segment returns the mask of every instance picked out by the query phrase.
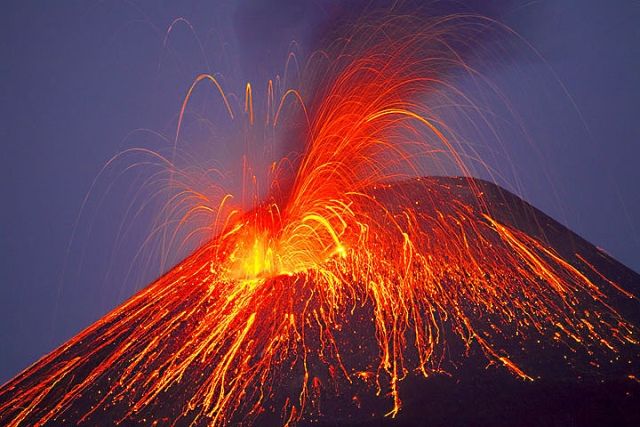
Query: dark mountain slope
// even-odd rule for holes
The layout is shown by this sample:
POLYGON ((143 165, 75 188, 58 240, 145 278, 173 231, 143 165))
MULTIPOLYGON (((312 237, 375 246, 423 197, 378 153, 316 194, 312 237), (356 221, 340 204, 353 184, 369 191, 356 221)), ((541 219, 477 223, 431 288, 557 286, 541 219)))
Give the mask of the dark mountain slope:
MULTIPOLYGON (((186 358, 199 343, 191 341, 190 331, 215 308, 196 304, 205 300, 209 287, 197 285, 206 282, 207 267, 185 278, 180 272, 214 259, 211 250, 205 247, 196 252, 168 273, 73 339, 20 374, 0 389, 0 424, 19 425, 47 424, 56 425, 109 425, 115 422, 168 425, 181 416, 178 426, 191 422, 204 426, 211 421, 190 411, 190 399, 215 369, 214 363, 190 364, 177 381, 150 398, 145 385, 164 373, 163 359, 183 350, 186 358), (180 298, 172 306, 162 303, 179 294, 180 298), (138 407, 135 403, 147 398, 148 404, 138 407), (159 356, 152 360, 147 353, 152 350, 159 356), (124 378, 128 388, 118 384, 124 378)), ((395 419, 382 416, 389 409, 387 399, 373 398, 374 386, 362 391, 354 384, 343 385, 314 399, 317 409, 301 423, 319 425, 375 425, 476 426, 546 425, 551 426, 640 425, 640 385, 634 375, 640 367, 638 346, 626 346, 612 353, 593 349, 570 350, 560 342, 533 336, 527 346, 506 336, 501 344, 535 381, 523 381, 495 364, 490 365, 476 344, 467 351, 454 341, 447 343, 448 354, 454 356, 442 364, 442 373, 425 378, 411 374, 401 383, 403 409, 395 419)), ((615 285, 637 294, 640 289, 640 276, 551 218, 510 193, 488 182, 461 178, 423 178, 373 189, 371 193, 391 211, 401 211, 408 199, 415 203, 418 211, 431 216, 452 213, 458 205, 467 206, 471 216, 486 210, 498 222, 520 230, 543 242, 564 260, 578 269, 606 292, 609 301, 631 324, 640 325, 640 315, 638 302, 617 290, 615 285)), ((300 386, 301 372, 293 370, 283 373, 262 405, 261 414, 254 418, 259 425, 282 423, 281 405, 300 386)), ((354 349, 344 357, 355 359, 377 354, 373 329, 362 327, 359 320, 371 315, 363 308, 344 329, 354 330, 350 339, 354 349)), ((295 301, 298 283, 296 276, 268 281, 266 287, 282 287, 295 301)), ((309 364, 319 384, 332 384, 333 372, 320 369, 323 363, 310 357, 309 364)), ((273 306, 255 306, 256 313, 272 312, 273 306)), ((245 388, 249 394, 256 384, 248 383, 245 388)))

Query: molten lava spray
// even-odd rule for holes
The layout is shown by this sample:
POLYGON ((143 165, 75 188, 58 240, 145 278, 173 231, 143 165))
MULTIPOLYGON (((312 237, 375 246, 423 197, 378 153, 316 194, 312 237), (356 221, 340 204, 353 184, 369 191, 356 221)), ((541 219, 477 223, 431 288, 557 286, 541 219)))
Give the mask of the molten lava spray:
POLYGON ((0 419, 10 425, 71 420, 91 422, 114 408, 123 408, 120 420, 150 421, 147 410, 175 398, 185 402, 170 419, 215 425, 254 420, 264 412, 281 414, 283 424, 293 423, 320 411, 321 396, 343 388, 369 391, 387 402, 391 418, 402 409, 402 380, 415 373, 426 377, 443 371, 450 347, 478 348, 489 361, 528 381, 534 376, 501 346, 507 340, 524 346, 533 339, 552 340, 572 352, 584 349, 591 356, 637 342, 637 331, 608 303, 611 291, 635 298, 610 280, 605 290, 594 282, 586 260, 580 264, 566 260, 540 239, 500 221, 488 210, 479 181, 467 180, 473 199, 453 196, 452 189, 428 178, 402 185, 397 182, 423 174, 423 160, 450 162, 465 176, 470 174, 450 129, 423 100, 431 93, 449 86, 442 76, 456 68, 471 72, 455 52, 491 24, 485 20, 458 16, 417 23, 406 17, 358 25, 354 33, 315 55, 316 65, 307 69, 308 86, 289 90, 269 81, 265 118, 254 113, 250 84, 240 110, 235 108, 213 75, 200 76, 189 92, 179 120, 197 83, 214 82, 233 120, 246 120, 248 126, 275 129, 290 119, 303 117, 295 135, 305 142, 304 153, 272 165, 270 191, 263 202, 243 211, 229 194, 221 198, 215 210, 220 233, 161 278, 5 386, 0 393, 0 419), (73 402, 99 393, 84 414, 72 412, 73 402))

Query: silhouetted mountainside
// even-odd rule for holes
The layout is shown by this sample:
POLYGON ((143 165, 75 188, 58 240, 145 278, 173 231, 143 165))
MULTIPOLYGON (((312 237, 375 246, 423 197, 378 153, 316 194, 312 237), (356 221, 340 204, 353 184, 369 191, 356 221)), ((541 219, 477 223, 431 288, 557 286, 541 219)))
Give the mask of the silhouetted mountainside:
MULTIPOLYGON (((640 356, 638 347, 628 349, 627 362, 620 364, 601 364, 592 370, 588 360, 574 360, 569 367, 563 364, 564 356, 558 348, 546 346, 540 352, 525 355, 527 365, 536 366, 537 378, 532 382, 522 381, 502 370, 486 369, 486 362, 472 356, 452 372, 452 376, 435 376, 426 380, 419 377, 408 381, 411 390, 397 419, 398 425, 449 426, 640 426, 640 385, 637 374, 640 363, 640 356), (629 378, 630 372, 635 372, 635 377, 629 378)), ((417 195, 425 190, 436 200, 449 193, 449 200, 463 200, 473 203, 470 182, 482 192, 482 199, 493 217, 504 224, 509 224, 546 243, 565 260, 576 266, 597 284, 606 288, 607 284, 583 260, 588 261, 600 274, 636 295, 640 294, 640 275, 616 260, 560 223, 512 193, 492 183, 477 179, 439 177, 420 179, 429 183, 424 186, 412 181, 399 184, 409 194, 415 193, 420 199, 429 199, 430 195, 417 195)), ((640 305, 614 291, 608 295, 614 305, 633 324, 640 325, 640 305)), ((357 425, 380 425, 377 420, 357 425)), ((425 209, 432 209, 434 204, 425 204, 425 209)), ((589 357, 584 354, 577 357, 589 357)))
MULTIPOLYGON (((639 346, 629 346, 612 353, 569 351, 560 343, 535 337, 526 348, 505 338, 500 344, 535 380, 530 382, 519 379, 500 366, 490 366, 476 346, 463 357, 443 362, 443 373, 426 378, 410 374, 401 384, 403 408, 395 419, 383 417, 388 410, 385 398, 356 399, 351 388, 323 395, 318 413, 301 425, 383 425, 466 426, 640 426, 640 383, 637 377, 640 366, 639 346)), ((157 363, 146 364, 141 350, 163 345, 159 352, 171 353, 198 343, 179 342, 172 339, 160 344, 159 337, 170 323, 182 322, 179 331, 186 331, 206 315, 202 310, 190 310, 190 302, 208 289, 191 288, 191 284, 179 279, 184 264, 195 265, 212 255, 202 248, 150 286, 158 299, 171 293, 185 292, 181 303, 170 310, 139 300, 145 289, 51 354, 43 358, 0 388, 0 424, 32 425, 40 421, 50 425, 110 425, 114 423, 168 425, 189 406, 189 399, 210 371, 208 367, 185 370, 183 379, 149 400, 149 405, 135 409, 131 403, 141 399, 145 383, 163 372, 157 363), (142 341, 130 342, 133 331, 141 327, 139 316, 159 316, 157 324, 143 335, 142 341), (106 392, 125 376, 141 386, 128 393, 114 393, 107 397, 106 392)), ((486 210, 499 222, 520 230, 536 238, 606 291, 609 301, 631 324, 640 325, 640 306, 637 301, 617 291, 609 281, 637 295, 640 290, 640 276, 559 223, 506 190, 486 181, 463 178, 429 177, 381 186, 371 191, 390 211, 401 211, 406 200, 412 200, 421 212, 431 215, 448 215, 459 202, 469 207, 470 216, 486 210)), ((279 402, 299 386, 300 378, 292 374, 283 376, 272 399, 266 399, 264 413, 255 420, 258 425, 282 424, 279 402)), ((373 330, 357 330, 359 323, 355 320, 351 327, 363 350, 354 349, 351 358, 375 346, 373 330)), ((451 355, 466 353, 462 345, 451 342, 448 350, 451 355)), ((191 418, 180 419, 179 426, 197 420, 197 425, 207 425, 207 418, 191 418)), ((285 278, 287 286, 296 285, 296 277, 285 278)), ((256 307, 265 311, 271 307, 256 307)))

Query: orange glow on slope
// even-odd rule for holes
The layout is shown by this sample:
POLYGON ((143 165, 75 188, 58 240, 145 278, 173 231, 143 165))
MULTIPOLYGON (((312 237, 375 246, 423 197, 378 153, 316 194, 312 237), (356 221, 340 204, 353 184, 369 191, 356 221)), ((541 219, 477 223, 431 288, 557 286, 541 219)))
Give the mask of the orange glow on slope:
MULTIPOLYGON (((0 409, 0 417, 14 425, 31 416, 41 423, 62 419, 70 405, 98 381, 105 381, 102 401, 85 416, 128 402, 127 418, 142 412, 183 380, 193 382, 192 394, 177 417, 217 425, 259 417, 285 376, 298 374, 288 387, 298 386, 283 406, 283 422, 296 422, 311 411, 324 387, 310 367, 312 358, 320 360, 345 383, 372 382, 378 395, 390 397, 388 416, 394 416, 402 409, 401 383, 413 371, 425 376, 441 372, 449 343, 458 342, 468 351, 476 345, 488 360, 529 381, 533 377, 499 345, 504 337, 523 342, 532 335, 564 343, 569 349, 598 347, 615 352, 622 346, 637 343, 637 331, 608 303, 604 290, 545 243, 492 217, 476 181, 468 180, 474 194, 473 203, 457 197, 427 179, 416 182, 412 192, 388 183, 419 175, 419 159, 438 153, 454 163, 465 176, 470 174, 446 127, 429 107, 418 101, 435 86, 445 84, 440 76, 453 65, 464 68, 445 42, 469 22, 459 17, 437 20, 422 30, 402 20, 391 20, 375 28, 363 27, 327 55, 329 78, 313 90, 322 95, 300 106, 306 125, 306 148, 286 189, 272 192, 264 203, 242 212, 237 209, 220 221, 222 232, 182 263, 9 384, 1 393, 15 393, 0 409), (361 366, 342 338, 344 324, 360 309, 377 347, 361 366), (58 383, 74 381, 54 407, 43 408, 38 405, 58 383), (66 351, 99 333, 100 342, 86 354, 67 356, 66 351), (98 353, 107 357, 85 374, 85 365, 98 353), (24 386, 29 374, 40 371, 41 382, 24 386), (411 194, 429 195, 430 200, 416 199, 411 194), (104 379, 115 368, 120 377, 104 379)), ((286 119, 285 100, 305 101, 303 90, 284 90, 279 101, 270 98, 266 126, 276 126, 286 119)), ((196 83, 209 79, 216 85, 232 118, 238 116, 214 76, 200 76, 189 90, 179 121, 196 83)), ((252 125, 259 117, 252 104, 252 88, 248 84, 242 109, 252 125)), ((288 160, 283 160, 275 169, 283 169, 288 160)))

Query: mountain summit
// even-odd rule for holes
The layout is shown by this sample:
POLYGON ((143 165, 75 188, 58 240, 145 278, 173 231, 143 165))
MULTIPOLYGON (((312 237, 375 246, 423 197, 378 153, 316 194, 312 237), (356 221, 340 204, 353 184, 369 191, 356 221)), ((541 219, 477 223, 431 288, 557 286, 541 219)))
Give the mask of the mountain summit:
POLYGON ((205 425, 241 422, 262 424, 378 425, 382 422, 403 425, 640 425, 640 384, 638 378, 640 360, 635 325, 640 324, 637 296, 640 286, 640 276, 542 212, 502 188, 479 179, 430 177, 376 186, 365 197, 378 226, 398 227, 397 241, 372 234, 363 221, 358 236, 382 259, 401 259, 406 272, 392 279, 390 283, 430 283, 423 289, 406 288, 401 296, 392 288, 375 287, 380 271, 361 271, 366 264, 382 268, 378 260, 363 264, 358 244, 337 244, 321 274, 297 268, 286 272, 256 239, 247 262, 218 238, 210 245, 205 245, 140 292, 0 388, 0 425, 205 425), (233 258, 232 266, 253 272, 251 277, 224 276, 220 260, 233 258))

